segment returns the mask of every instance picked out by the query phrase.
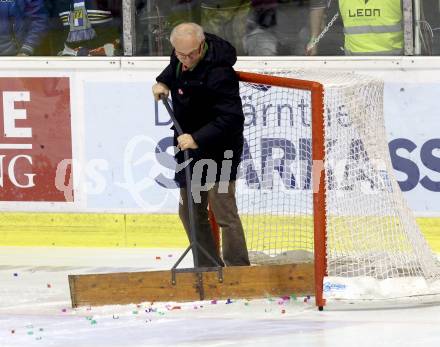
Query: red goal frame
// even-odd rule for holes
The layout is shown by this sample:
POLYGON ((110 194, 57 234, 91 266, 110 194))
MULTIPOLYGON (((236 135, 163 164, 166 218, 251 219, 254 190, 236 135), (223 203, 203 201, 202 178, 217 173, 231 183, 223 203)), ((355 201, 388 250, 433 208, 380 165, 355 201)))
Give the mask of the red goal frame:
MULTIPOLYGON (((316 306, 322 309, 325 304, 325 300, 323 297, 323 284, 324 278, 327 274, 326 233, 326 207, 325 199, 326 195, 324 161, 325 159, 324 120, 324 89, 323 85, 317 82, 248 72, 236 71, 239 81, 244 82, 311 91, 312 133, 312 157, 313 165, 312 169, 313 195, 314 242, 314 262, 315 296, 316 306)), ((210 221, 218 251, 220 251, 220 233, 219 228, 211 211, 209 212, 210 221)))

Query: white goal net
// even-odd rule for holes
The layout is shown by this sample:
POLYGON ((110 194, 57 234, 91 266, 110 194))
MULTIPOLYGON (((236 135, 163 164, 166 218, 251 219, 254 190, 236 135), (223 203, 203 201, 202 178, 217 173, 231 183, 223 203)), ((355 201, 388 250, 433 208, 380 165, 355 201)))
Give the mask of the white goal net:
MULTIPOLYGON (((383 116, 383 82, 367 76, 315 71, 276 72, 271 75, 320 82, 324 87, 324 102, 325 190, 327 276, 324 280, 324 293, 327 298, 359 298, 370 299, 393 298, 440 293, 440 267, 419 229, 395 179, 389 154, 383 116)), ((313 261, 314 244, 312 132, 311 91, 307 90, 246 82, 241 82, 240 90, 246 119, 245 128, 245 144, 240 178, 237 183, 237 197, 252 263, 289 263, 313 261)))

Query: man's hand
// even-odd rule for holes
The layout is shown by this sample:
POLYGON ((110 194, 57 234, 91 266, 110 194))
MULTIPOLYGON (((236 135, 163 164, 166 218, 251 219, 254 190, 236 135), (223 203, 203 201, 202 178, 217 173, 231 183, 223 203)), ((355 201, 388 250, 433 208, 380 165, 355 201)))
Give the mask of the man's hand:
POLYGON ((194 141, 193 137, 189 134, 183 134, 177 137, 178 146, 181 150, 193 149, 197 149, 198 147, 197 143, 194 141))
POLYGON ((169 88, 164 84, 159 82, 159 83, 154 84, 152 88, 153 95, 156 101, 159 101, 161 96, 161 95, 165 95, 167 98, 169 94, 169 88))

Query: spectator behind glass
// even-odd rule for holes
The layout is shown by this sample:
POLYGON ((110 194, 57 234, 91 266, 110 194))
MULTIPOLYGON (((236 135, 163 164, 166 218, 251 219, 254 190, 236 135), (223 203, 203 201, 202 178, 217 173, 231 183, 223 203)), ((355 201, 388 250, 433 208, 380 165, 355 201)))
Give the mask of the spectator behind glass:
POLYGON ((121 24, 122 0, 54 0, 53 3, 65 30, 63 31, 64 35, 64 49, 60 48, 59 55, 68 56, 111 56, 120 55, 120 47, 122 26, 121 24))
MULTIPOLYGON (((403 17, 401 0, 371 0, 367 1, 363 0, 338 0, 339 10, 343 22, 344 30, 344 49, 345 55, 402 55, 404 46, 403 25, 403 17)), ((326 9, 328 5, 327 0, 310 0, 310 40, 306 48, 306 55, 318 55, 318 44, 316 40, 324 30, 324 20, 326 9)))
POLYGON ((43 0, 0 0, 0 55, 5 56, 26 56, 33 55, 35 49, 40 43, 46 31, 48 18, 47 13, 45 9, 43 0))
POLYGON ((245 53, 251 56, 273 56, 278 54, 278 39, 276 35, 276 31, 274 29, 277 23, 277 14, 278 0, 251 0, 251 9, 247 21, 246 34, 244 40, 245 53))
POLYGON ((244 55, 243 39, 246 33, 246 19, 248 15, 251 3, 250 0, 203 0, 200 4, 200 23, 206 31, 214 34, 230 42, 235 48, 238 55, 244 55))

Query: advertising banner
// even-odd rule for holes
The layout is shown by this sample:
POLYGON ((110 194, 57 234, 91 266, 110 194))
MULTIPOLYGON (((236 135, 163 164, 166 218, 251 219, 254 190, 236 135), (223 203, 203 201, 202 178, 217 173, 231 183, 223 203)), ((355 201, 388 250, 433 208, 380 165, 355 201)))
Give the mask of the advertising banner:
POLYGON ((63 192, 58 189, 56 181, 56 174, 59 163, 66 158, 72 158, 70 95, 69 78, 39 77, 0 77, 0 90, 2 101, 0 105, 0 201, 23 201, 65 202, 67 200, 63 192))
MULTIPOLYGON (((92 71, 87 69, 78 69, 65 77, 59 77, 49 69, 30 73, 16 70, 16 77, 10 70, 7 77, 0 77, 1 101, 0 180, 0 208, 7 211, 36 211, 142 213, 176 213, 179 195, 173 180, 174 167, 171 122, 164 107, 152 99, 151 88, 161 69, 121 69, 92 71)), ((440 71, 437 77, 438 81, 420 81, 419 71, 385 71, 379 69, 366 72, 385 80, 384 109, 388 145, 395 175, 411 209, 417 213, 440 214, 440 135, 438 121, 437 95, 440 95, 440 71)), ((293 112, 298 115, 310 113, 309 105, 302 104, 293 112)))

